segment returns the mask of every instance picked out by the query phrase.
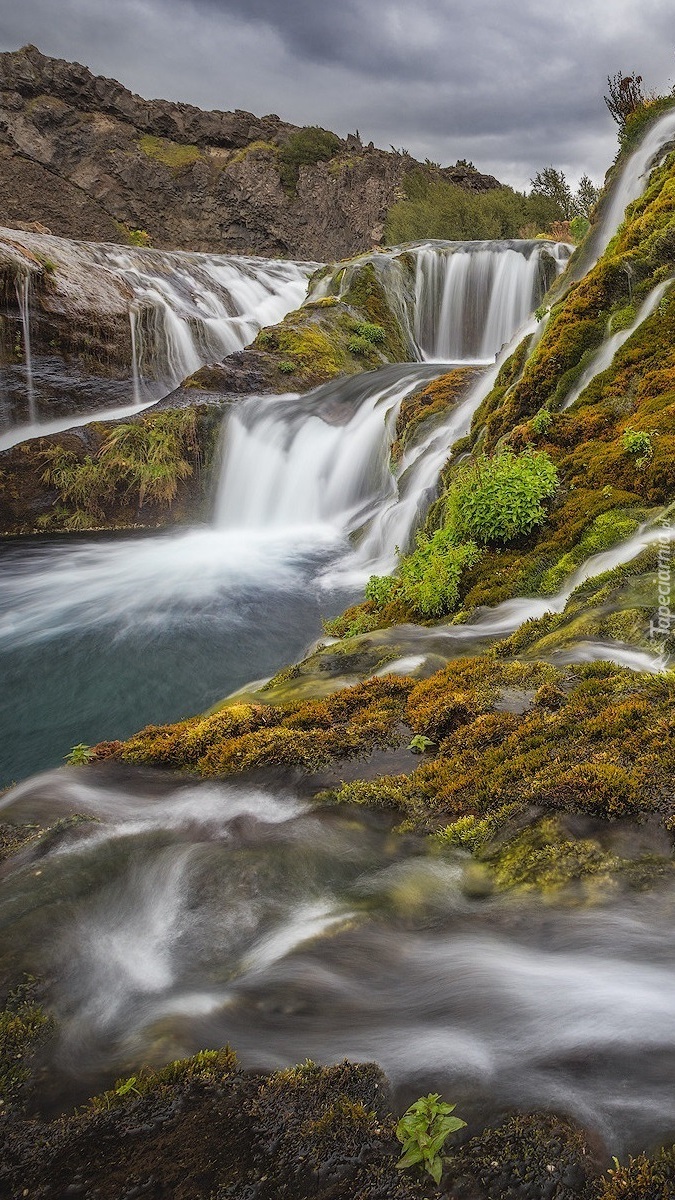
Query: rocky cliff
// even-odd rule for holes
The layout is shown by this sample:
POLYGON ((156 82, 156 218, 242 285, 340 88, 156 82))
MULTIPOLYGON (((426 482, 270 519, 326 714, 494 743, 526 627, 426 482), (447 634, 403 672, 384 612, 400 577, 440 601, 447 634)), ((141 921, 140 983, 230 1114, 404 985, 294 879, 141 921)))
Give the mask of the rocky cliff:
MULTIPOLYGON (((387 210, 397 197, 404 175, 417 164, 409 155, 363 146, 356 135, 345 140, 329 135, 323 159, 288 168, 289 152, 301 131, 274 115, 258 118, 246 112, 206 112, 187 104, 139 98, 114 80, 94 76, 85 66, 45 56, 33 45, 0 56, 0 225, 40 224, 59 236, 123 243, 146 234, 154 247, 323 259, 348 257, 380 242, 387 210)), ((470 190, 484 191, 499 186, 495 179, 463 166, 429 170, 470 190)))

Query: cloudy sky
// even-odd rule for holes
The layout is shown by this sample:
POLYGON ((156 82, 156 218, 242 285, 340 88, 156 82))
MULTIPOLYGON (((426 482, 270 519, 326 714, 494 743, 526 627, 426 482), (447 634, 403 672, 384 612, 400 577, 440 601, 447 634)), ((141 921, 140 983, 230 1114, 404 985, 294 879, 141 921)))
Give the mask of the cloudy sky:
POLYGON ((243 108, 262 115, 272 111, 297 124, 319 124, 345 134, 358 128, 364 140, 409 149, 415 156, 450 163, 465 157, 514 186, 525 187, 536 169, 553 162, 574 181, 585 171, 600 182, 616 150, 616 129, 602 101, 608 73, 640 71, 648 89, 669 90, 675 82, 675 0, 20 0, 0 0, 0 46, 11 50, 31 41, 46 53, 86 63, 94 72, 112 76, 142 95, 188 101, 207 108, 243 108))

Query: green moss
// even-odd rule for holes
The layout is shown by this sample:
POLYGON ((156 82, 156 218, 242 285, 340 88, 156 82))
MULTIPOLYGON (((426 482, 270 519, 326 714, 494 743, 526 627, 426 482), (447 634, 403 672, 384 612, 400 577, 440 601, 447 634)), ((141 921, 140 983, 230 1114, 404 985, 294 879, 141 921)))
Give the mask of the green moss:
POLYGON ((180 143, 165 138, 148 135, 143 135, 138 141, 138 147, 145 156, 170 168, 175 171, 180 171, 193 165, 203 157, 197 145, 180 143))
POLYGON ((474 384, 480 374, 475 368, 457 368, 432 381, 421 389, 404 398, 400 406, 396 425, 395 438, 392 448, 392 459, 396 462, 400 461, 407 447, 413 444, 423 428, 427 427, 426 423, 438 420, 465 396, 470 386, 474 384))
POLYGON ((163 412, 136 422, 115 425, 95 456, 82 456, 56 442, 40 453, 44 463, 43 482, 57 489, 60 500, 70 514, 66 522, 66 528, 89 527, 93 520, 104 518, 106 504, 121 490, 136 495, 139 509, 146 503, 170 506, 181 482, 191 475, 199 459, 196 413, 193 409, 163 412))
POLYGON ((40 1042, 48 1035, 52 1028, 52 1021, 37 1002, 37 982, 31 977, 27 977, 24 982, 10 994, 0 1014, 0 1100, 2 1107, 0 1119, 4 1121, 9 1113, 20 1109, 24 1106, 31 1073, 31 1060, 40 1042))
POLYGON ((268 157, 273 155, 276 156, 279 154, 279 147, 273 143, 262 140, 255 140, 247 145, 233 152, 227 163, 228 167, 245 161, 250 156, 268 157))
POLYGON ((452 1194, 506 1199, 511 1197, 526 1200, 578 1200, 591 1195, 592 1181, 599 1169, 598 1155, 584 1131, 556 1113, 523 1113, 510 1116, 495 1128, 488 1128, 461 1146, 448 1163, 449 1184, 452 1194))
POLYGON ((233 1075, 237 1068, 237 1060, 234 1052, 227 1046, 219 1050, 204 1050, 189 1058, 173 1061, 157 1071, 145 1067, 136 1075, 119 1078, 111 1089, 92 1098, 89 1103, 93 1112, 108 1111, 113 1108, 131 1104, 144 1096, 168 1094, 178 1085, 195 1085, 203 1087, 218 1085, 233 1075))

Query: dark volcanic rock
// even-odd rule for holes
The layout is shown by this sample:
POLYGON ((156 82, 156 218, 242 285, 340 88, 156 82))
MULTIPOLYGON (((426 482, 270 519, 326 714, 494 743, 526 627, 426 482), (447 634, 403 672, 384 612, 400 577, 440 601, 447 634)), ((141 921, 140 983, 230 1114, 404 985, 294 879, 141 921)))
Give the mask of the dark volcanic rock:
MULTIPOLYGON (((407 155, 364 147, 355 136, 341 142, 333 159, 301 167, 295 190, 282 186, 278 153, 296 129, 274 115, 258 118, 246 112, 206 112, 188 104, 139 98, 114 80, 94 76, 87 67, 42 55, 36 47, 28 46, 16 52, 0 54, 0 225, 38 222, 60 236, 124 242, 132 230, 144 230, 156 247, 322 259, 347 257, 380 242, 387 210, 397 197, 403 177, 416 163, 407 155)), ((438 173, 465 188, 483 191, 499 185, 496 179, 460 166, 438 173)))

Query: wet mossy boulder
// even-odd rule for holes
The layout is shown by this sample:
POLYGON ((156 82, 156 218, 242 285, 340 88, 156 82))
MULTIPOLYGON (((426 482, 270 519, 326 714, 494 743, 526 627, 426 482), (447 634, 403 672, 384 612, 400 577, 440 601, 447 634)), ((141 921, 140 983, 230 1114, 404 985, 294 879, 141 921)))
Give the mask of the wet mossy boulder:
POLYGON ((240 1071, 233 1053, 228 1050, 206 1051, 155 1072, 145 1070, 121 1080, 74 1115, 49 1122, 14 1127, 10 1158, 0 1170, 13 1195, 29 1194, 39 1200, 72 1194, 86 1200, 121 1200, 142 1195, 150 1200, 206 1200, 282 1200, 334 1200, 347 1195, 354 1200, 423 1200, 425 1192, 419 1181, 396 1171, 397 1148, 390 1091, 381 1070, 372 1064, 319 1067, 309 1063, 267 1077, 240 1071))
POLYGON ((456 1200, 581 1200, 590 1200, 592 1181, 598 1173, 602 1161, 597 1148, 581 1129, 569 1121, 552 1114, 531 1113, 514 1115, 495 1128, 489 1129, 465 1143, 448 1164, 449 1194, 456 1200))

